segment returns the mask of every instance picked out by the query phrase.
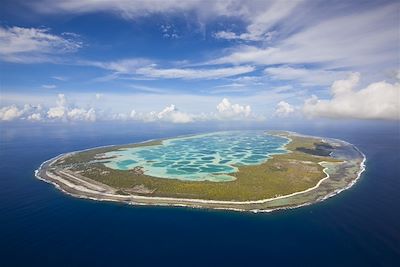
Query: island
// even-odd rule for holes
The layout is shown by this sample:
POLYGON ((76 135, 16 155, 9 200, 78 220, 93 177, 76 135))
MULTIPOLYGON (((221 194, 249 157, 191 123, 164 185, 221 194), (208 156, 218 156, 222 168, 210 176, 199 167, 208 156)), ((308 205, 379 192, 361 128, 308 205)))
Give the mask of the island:
POLYGON ((106 201, 113 201, 136 205, 181 206, 186 207, 243 211, 262 212, 299 207, 321 201, 333 196, 355 184, 365 169, 365 155, 353 145, 341 140, 311 136, 285 131, 225 131, 172 138, 132 144, 107 146, 62 154, 43 163, 35 172, 36 177, 54 185, 64 192, 75 197, 106 201))

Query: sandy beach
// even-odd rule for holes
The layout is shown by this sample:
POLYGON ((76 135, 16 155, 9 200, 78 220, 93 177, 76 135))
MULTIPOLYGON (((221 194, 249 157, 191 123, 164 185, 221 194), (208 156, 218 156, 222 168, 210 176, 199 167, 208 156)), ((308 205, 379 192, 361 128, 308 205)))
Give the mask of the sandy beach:
MULTIPOLYGON (((318 162, 323 168, 325 176, 314 186, 301 191, 275 197, 256 200, 242 201, 231 201, 189 198, 179 198, 136 195, 126 195, 118 194, 116 190, 106 185, 85 178, 71 172, 60 170, 53 170, 52 167, 56 162, 64 160, 68 156, 81 152, 77 151, 63 154, 55 157, 43 163, 35 172, 35 176, 41 180, 54 185, 63 192, 74 197, 83 198, 99 201, 108 201, 121 202, 133 205, 177 206, 184 207, 228 210, 237 211, 268 212, 275 210, 300 207, 324 200, 336 195, 352 186, 357 182, 365 168, 365 155, 361 153, 358 149, 354 147, 360 154, 360 158, 350 166, 344 167, 338 163, 318 162), (321 186, 328 184, 332 175, 328 171, 335 168, 334 165, 340 169, 342 174, 344 170, 350 171, 346 180, 342 183, 340 187, 331 189, 322 194, 320 193, 327 189, 321 186), (348 170, 352 168, 358 168, 357 172, 348 170), (358 166, 353 165, 358 164, 358 166)), ((103 146, 103 148, 113 146, 103 146)), ((91 150, 87 148, 85 151, 91 150)))

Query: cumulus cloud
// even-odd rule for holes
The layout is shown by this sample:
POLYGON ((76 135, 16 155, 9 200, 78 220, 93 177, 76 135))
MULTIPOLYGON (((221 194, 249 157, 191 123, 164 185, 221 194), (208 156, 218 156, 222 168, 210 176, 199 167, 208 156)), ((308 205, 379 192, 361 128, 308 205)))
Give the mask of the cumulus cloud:
POLYGON ((17 119, 35 121, 61 121, 65 122, 80 121, 94 122, 99 119, 102 120, 117 120, 128 121, 132 120, 136 121, 149 122, 159 121, 175 123, 186 123, 193 122, 197 117, 188 113, 181 111, 173 104, 166 107, 158 112, 153 111, 149 112, 137 112, 133 109, 127 113, 120 112, 118 113, 100 111, 101 112, 96 111, 93 107, 85 108, 80 107, 70 104, 67 98, 64 94, 58 94, 55 106, 52 106, 47 109, 42 108, 42 106, 35 106, 27 104, 21 108, 16 105, 7 106, 0 109, 0 121, 12 121, 17 119))
POLYGON ((116 114, 112 114, 111 119, 112 120, 114 120, 125 121, 129 119, 128 115, 124 113, 114 113, 116 114))
POLYGON ((40 105, 36 105, 38 106, 26 104, 21 108, 16 105, 7 106, 0 109, 0 121, 10 121, 18 119, 40 120, 41 118, 42 107, 40 105), (32 114, 38 114, 32 117, 31 116, 32 114))
POLYGON ((66 103, 67 104, 66 98, 64 94, 58 94, 58 98, 56 102, 57 105, 55 107, 51 107, 47 112, 47 117, 51 119, 61 119, 65 118, 67 111, 66 103))
POLYGON ((88 121, 96 121, 96 113, 94 109, 92 108, 88 109, 88 110, 80 108, 74 108, 69 111, 68 110, 67 116, 70 120, 77 121, 77 120, 88 121))
POLYGON ((135 118, 137 114, 135 110, 132 110, 130 113, 129 117, 131 118, 135 118))
MULTIPOLYGON (((246 104, 241 104, 240 102, 214 97, 205 96, 199 99, 198 105, 186 105, 192 100, 193 96, 186 96, 182 99, 178 96, 169 96, 160 100, 156 105, 159 106, 166 102, 178 101, 179 105, 185 107, 185 109, 180 109, 175 105, 160 106, 164 108, 152 110, 147 105, 140 102, 148 103, 154 100, 154 96, 143 95, 140 101, 131 101, 129 97, 125 96, 117 96, 107 95, 101 96, 108 100, 98 104, 94 99, 93 93, 74 95, 71 99, 63 94, 58 94, 55 99, 54 96, 48 96, 45 100, 41 98, 32 99, 33 103, 43 103, 45 106, 31 105, 22 105, 27 96, 22 96, 21 101, 16 101, 15 96, 6 97, 4 103, 17 103, 20 105, 12 105, 0 108, 0 120, 23 120, 52 122, 95 121, 107 121, 118 120, 128 122, 154 122, 187 123, 204 121, 225 120, 263 120, 265 117, 255 114, 250 106, 254 102, 255 98, 260 98, 260 96, 248 98, 243 98, 246 104), (113 103, 117 103, 121 106, 115 107, 113 103), (75 103, 72 99, 78 99, 75 103), (109 105, 104 105, 107 103, 112 103, 109 105), (94 107, 90 104, 96 104, 94 107)), ((276 100, 271 99, 270 105, 276 100)))
POLYGON ((251 119, 255 118, 251 112, 251 109, 249 105, 232 104, 228 99, 224 98, 217 106, 217 114, 213 113, 208 113, 192 114, 181 111, 176 106, 172 104, 166 107, 158 113, 154 111, 145 113, 139 112, 139 113, 132 109, 130 116, 126 115, 124 117, 125 119, 129 118, 135 120, 139 120, 147 122, 161 121, 175 123, 188 123, 198 121, 221 120, 232 120, 251 119))
POLYGON ((81 48, 82 43, 76 40, 76 36, 66 35, 57 35, 51 34, 49 29, 41 28, 33 28, 13 27, 7 28, 0 26, 0 59, 7 61, 27 63, 28 62, 34 62, 47 61, 49 55, 51 55, 69 52, 73 52, 81 48))
POLYGON ((249 105, 245 105, 233 104, 226 98, 224 98, 217 106, 218 115, 220 118, 227 119, 238 119, 249 118, 251 115, 251 108, 249 105))
POLYGON ((47 113, 47 117, 50 119, 61 119, 65 118, 66 110, 66 108, 64 107, 56 106, 58 107, 53 107, 49 109, 47 113))
POLYGON ((191 122, 193 121, 192 117, 188 114, 180 111, 172 104, 173 105, 168 106, 160 112, 159 112, 157 116, 160 120, 164 120, 169 121, 175 123, 186 123, 191 122))
POLYGON ((193 115, 180 111, 175 105, 171 104, 158 112, 154 111, 148 112, 135 112, 137 111, 132 109, 130 113, 119 113, 112 115, 112 119, 116 120, 129 121, 129 120, 146 122, 152 122, 159 121, 175 123, 187 123, 195 121, 193 115))
POLYGON ((94 108, 85 109, 83 108, 72 107, 68 105, 67 100, 64 94, 58 94, 58 96, 55 107, 51 107, 47 112, 47 118, 52 119, 60 120, 81 121, 96 121, 96 113, 94 108))
POLYGON ((28 120, 33 121, 40 121, 44 118, 42 118, 42 114, 40 113, 32 113, 34 114, 30 114, 28 117, 28 120))
POLYGON ((96 93, 95 96, 96 100, 100 100, 103 96, 104 95, 100 93, 96 93))
POLYGON ((194 120, 192 116, 190 114, 180 111, 175 105, 171 104, 159 112, 151 111, 152 112, 142 113, 137 113, 133 110, 130 115, 132 115, 130 117, 136 120, 139 120, 147 122, 158 121, 162 121, 176 123, 186 123, 193 122, 194 120))
POLYGON ((360 78, 360 73, 353 73, 345 80, 339 80, 334 82, 331 87, 332 99, 320 99, 314 96, 307 100, 303 106, 303 110, 306 115, 315 116, 337 118, 377 119, 400 120, 400 84, 397 82, 393 84, 384 81, 372 83, 366 87, 359 90, 355 90, 360 78))
POLYGON ((282 117, 286 117, 293 113, 295 110, 295 108, 291 105, 288 103, 284 101, 280 101, 277 105, 275 111, 275 116, 282 117))
POLYGON ((20 110, 17 106, 13 105, 11 106, 4 107, 0 109, 0 120, 5 121, 10 121, 18 118, 23 115, 23 110, 20 110))

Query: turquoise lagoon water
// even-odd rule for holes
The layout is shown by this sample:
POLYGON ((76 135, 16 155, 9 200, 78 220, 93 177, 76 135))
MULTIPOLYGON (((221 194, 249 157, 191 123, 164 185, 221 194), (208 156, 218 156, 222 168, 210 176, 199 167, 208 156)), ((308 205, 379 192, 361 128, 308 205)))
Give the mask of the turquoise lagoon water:
POLYGON ((283 147, 289 140, 285 138, 269 135, 262 131, 232 131, 230 132, 221 132, 164 140, 162 145, 131 148, 127 148, 106 153, 105 156, 115 156, 110 160, 105 161, 104 165, 110 168, 120 170, 128 170, 138 166, 142 166, 146 174, 154 177, 198 181, 204 181, 206 180, 218 182, 235 180, 235 177, 228 175, 237 171, 237 165, 250 165, 259 164, 267 160, 271 155, 276 154, 287 153, 283 147))

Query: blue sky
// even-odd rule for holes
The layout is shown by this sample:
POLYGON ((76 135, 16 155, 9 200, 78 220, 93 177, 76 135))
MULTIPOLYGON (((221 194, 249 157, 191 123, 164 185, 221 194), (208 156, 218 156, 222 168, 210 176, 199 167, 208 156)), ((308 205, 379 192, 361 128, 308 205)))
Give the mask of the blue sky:
POLYGON ((338 119, 361 119, 398 120, 400 115, 399 60, 399 24, 400 4, 395 1, 333 1, 328 5, 323 1, 102 1, 62 0, 15 1, 2 1, 0 16, 0 68, 1 88, 0 121, 93 121, 110 120, 163 121, 175 123, 191 123, 197 121, 239 120, 260 121, 275 119, 296 120, 325 118, 338 119))

